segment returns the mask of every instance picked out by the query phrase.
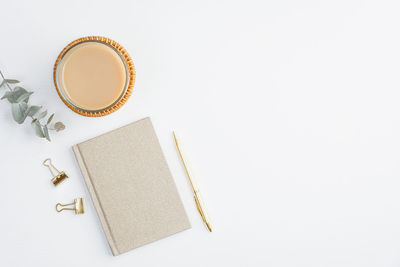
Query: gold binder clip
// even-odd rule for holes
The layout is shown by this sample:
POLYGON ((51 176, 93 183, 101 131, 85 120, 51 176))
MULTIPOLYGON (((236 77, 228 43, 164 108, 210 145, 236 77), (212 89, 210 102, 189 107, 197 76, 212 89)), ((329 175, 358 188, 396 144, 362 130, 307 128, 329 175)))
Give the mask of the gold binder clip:
POLYGON ((48 167, 50 171, 53 176, 52 183, 53 181, 54 186, 56 186, 67 178, 69 177, 63 171, 61 172, 56 168, 52 165, 51 160, 50 158, 47 158, 43 163, 44 166, 48 167))
POLYGON ((85 210, 85 202, 83 198, 76 198, 73 203, 67 204, 56 203, 56 208, 57 212, 60 212, 64 210, 74 210, 76 214, 83 214, 85 210), (70 206, 73 205, 75 206, 72 208, 65 208, 63 207, 70 206), (61 207, 63 208, 60 208, 61 207))

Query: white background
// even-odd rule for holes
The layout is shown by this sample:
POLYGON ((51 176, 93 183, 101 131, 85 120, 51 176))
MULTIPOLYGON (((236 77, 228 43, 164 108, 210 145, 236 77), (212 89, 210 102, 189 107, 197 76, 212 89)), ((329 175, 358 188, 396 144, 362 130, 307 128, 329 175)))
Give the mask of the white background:
POLYGON ((3 1, 0 6, 0 69, 10 78, 19 78, 27 89, 35 91, 30 102, 45 106, 67 125, 66 131, 54 135, 51 143, 35 137, 29 123, 18 125, 12 120, 9 103, 0 101, 0 266, 97 266, 400 266, 400 77, 400 1, 204 1, 3 1), (116 257, 112 256, 71 149, 72 145, 147 116, 151 117, 192 225, 192 229, 116 257), (87 118, 71 112, 57 96, 52 79, 52 68, 58 54, 70 41, 86 35, 103 35, 120 42, 132 56, 137 70, 137 79, 132 97, 119 111, 102 118, 87 118), (207 233, 197 211, 171 136, 173 128, 180 134, 209 210, 215 232, 207 233), (58 202, 68 203, 76 197, 86 197, 88 205, 87 212, 79 216, 71 212, 56 213, 54 206, 58 202), (41 164, 46 157, 51 157, 58 168, 66 171, 70 179, 55 189, 50 182, 51 174, 41 164))

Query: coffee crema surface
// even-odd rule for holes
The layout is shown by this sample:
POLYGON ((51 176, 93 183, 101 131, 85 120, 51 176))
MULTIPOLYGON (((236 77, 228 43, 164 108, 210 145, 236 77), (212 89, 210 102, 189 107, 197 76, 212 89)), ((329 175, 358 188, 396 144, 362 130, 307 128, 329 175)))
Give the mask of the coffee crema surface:
POLYGON ((124 93, 127 81, 127 75, 125 65, 119 54, 112 48, 105 44, 98 42, 83 42, 70 49, 64 56, 61 61, 57 71, 59 82, 61 92, 68 101, 75 106, 84 110, 94 111, 104 109, 114 104, 124 93))

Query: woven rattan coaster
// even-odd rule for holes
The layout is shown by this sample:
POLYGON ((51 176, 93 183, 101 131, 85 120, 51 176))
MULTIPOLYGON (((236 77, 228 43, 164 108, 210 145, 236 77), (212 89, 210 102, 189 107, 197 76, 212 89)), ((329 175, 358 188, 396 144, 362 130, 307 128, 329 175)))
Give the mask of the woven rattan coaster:
POLYGON ((62 100, 70 109, 79 114, 84 116, 93 117, 98 117, 107 115, 119 109, 128 99, 131 96, 136 77, 135 68, 133 62, 131 58, 125 49, 118 43, 110 39, 105 37, 93 36, 86 37, 80 38, 70 43, 62 50, 57 59, 55 63, 53 75, 55 86, 58 94, 62 100), (100 110, 86 110, 75 105, 68 100, 63 94, 58 81, 57 80, 57 72, 61 62, 64 56, 74 47, 85 42, 95 42, 102 43, 111 47, 119 55, 123 62, 126 69, 126 87, 118 100, 110 106, 100 110))

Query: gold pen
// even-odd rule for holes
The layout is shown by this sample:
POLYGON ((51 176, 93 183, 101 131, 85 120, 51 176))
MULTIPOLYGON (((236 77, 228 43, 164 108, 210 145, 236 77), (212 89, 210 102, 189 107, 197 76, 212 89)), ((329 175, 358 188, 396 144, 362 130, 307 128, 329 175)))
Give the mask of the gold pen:
POLYGON ((173 134, 176 145, 178 151, 184 167, 186 173, 192 189, 194 195, 194 199, 198 210, 206 226, 211 233, 213 231, 212 230, 209 218, 205 209, 205 205, 203 201, 198 187, 194 180, 193 176, 183 152, 179 141, 174 131, 173 134))

